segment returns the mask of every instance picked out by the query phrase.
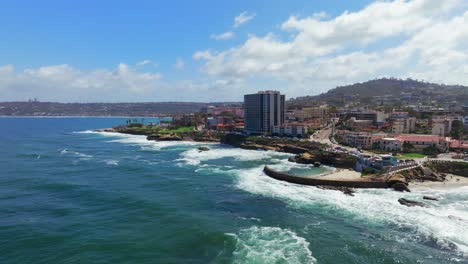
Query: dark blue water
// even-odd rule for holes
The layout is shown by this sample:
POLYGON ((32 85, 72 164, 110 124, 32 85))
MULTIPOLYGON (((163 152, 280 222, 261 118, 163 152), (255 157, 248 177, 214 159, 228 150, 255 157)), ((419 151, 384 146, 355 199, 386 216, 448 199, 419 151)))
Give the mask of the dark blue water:
POLYGON ((92 129, 107 127, 125 123, 126 118, 0 118, 0 263, 353 263, 467 263, 468 241, 468 191, 467 187, 433 190, 421 189, 407 195, 385 190, 359 190, 355 197, 349 197, 339 192, 301 186, 276 181, 261 174, 265 163, 280 170, 316 174, 326 171, 288 162, 288 155, 283 153, 243 150, 209 143, 210 152, 198 152, 196 148, 203 144, 187 142, 148 142, 144 137, 103 133, 91 133, 92 129), (439 197, 440 202, 431 202, 431 208, 408 208, 398 204, 397 199, 402 197, 418 200, 425 194, 439 197))

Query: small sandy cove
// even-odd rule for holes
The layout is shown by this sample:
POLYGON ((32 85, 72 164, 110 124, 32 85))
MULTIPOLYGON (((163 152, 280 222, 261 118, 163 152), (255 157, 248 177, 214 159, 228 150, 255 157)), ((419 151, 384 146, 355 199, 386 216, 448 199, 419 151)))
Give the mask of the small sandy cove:
MULTIPOLYGON (((455 188, 459 187, 468 186, 468 177, 464 177, 455 175, 448 174, 445 182, 434 182, 430 181, 420 182, 413 182, 409 183, 409 188, 455 188)), ((361 173, 352 170, 344 169, 337 169, 333 172, 316 176, 316 178, 331 180, 362 180, 361 173)))
POLYGON ((319 175, 317 178, 329 180, 361 180, 361 173, 352 170, 344 169, 336 169, 336 171, 326 174, 319 175))
POLYGON ((459 187, 468 186, 468 177, 464 177, 455 175, 447 174, 446 181, 442 182, 433 182, 429 181, 421 182, 411 182, 409 185, 410 188, 455 188, 459 187))

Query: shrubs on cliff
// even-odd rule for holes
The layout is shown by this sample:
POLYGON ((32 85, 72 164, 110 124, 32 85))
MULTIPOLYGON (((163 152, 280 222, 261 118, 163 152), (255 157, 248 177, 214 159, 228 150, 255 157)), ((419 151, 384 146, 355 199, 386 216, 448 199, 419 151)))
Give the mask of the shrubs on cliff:
POLYGON ((446 162, 442 161, 437 162, 431 161, 424 164, 432 170, 439 173, 448 173, 461 176, 468 177, 468 163, 464 162, 446 162))

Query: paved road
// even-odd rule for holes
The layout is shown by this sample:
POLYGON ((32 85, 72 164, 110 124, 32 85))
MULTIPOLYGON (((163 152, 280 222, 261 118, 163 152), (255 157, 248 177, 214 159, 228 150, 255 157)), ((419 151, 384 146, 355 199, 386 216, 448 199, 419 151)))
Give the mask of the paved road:
POLYGON ((316 132, 316 134, 312 135, 310 138, 311 141, 315 141, 320 143, 333 145, 329 138, 330 138, 331 132, 332 131, 331 127, 326 127, 316 132))

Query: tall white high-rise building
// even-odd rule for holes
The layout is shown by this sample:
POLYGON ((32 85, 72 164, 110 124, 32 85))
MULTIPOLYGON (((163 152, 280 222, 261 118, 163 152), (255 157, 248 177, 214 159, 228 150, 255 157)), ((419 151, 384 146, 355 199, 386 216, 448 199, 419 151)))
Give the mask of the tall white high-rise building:
POLYGON ((278 126, 284 124, 285 114, 285 95, 281 95, 279 91, 260 91, 259 93, 244 95, 244 114, 245 132, 255 134, 259 134, 270 133, 273 126, 278 126))

